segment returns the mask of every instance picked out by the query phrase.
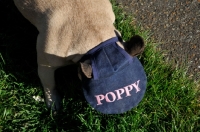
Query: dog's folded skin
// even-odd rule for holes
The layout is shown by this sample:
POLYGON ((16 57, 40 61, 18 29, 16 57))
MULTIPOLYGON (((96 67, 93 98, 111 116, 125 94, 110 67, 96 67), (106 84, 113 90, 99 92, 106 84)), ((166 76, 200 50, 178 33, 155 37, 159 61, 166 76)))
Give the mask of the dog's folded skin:
MULTIPOLYGON (((14 0, 15 4, 24 17, 30 21, 38 30, 39 32, 37 39, 37 52, 38 72, 41 82, 43 86, 46 100, 47 107, 53 110, 59 110, 61 106, 61 100, 60 96, 56 90, 54 75, 55 70, 60 67, 68 65, 73 63, 77 63, 85 53, 99 44, 111 38, 116 36, 116 30, 113 24, 115 20, 115 17, 112 8, 112 6, 109 0, 61 0, 57 1, 53 0, 14 0)), ((138 44, 134 44, 134 48, 138 50, 136 52, 134 49, 135 55, 139 53, 144 46, 139 44, 139 48, 135 48, 138 44)), ((129 48, 123 47, 134 56, 134 53, 130 51, 130 46, 126 46, 129 48)), ((125 46, 130 44, 124 44, 125 46)), ((143 42, 141 37, 142 44, 143 42)))

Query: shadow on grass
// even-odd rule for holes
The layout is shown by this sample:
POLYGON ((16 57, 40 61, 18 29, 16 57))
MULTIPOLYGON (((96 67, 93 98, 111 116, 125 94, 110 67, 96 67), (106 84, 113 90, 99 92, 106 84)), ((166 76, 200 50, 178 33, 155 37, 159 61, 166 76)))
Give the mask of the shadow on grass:
POLYGON ((0 53, 1 53, 6 64, 5 63, 5 68, 6 72, 13 74, 19 81, 23 81, 26 83, 30 83, 37 84, 39 81, 37 75, 36 53, 36 47, 35 45, 38 32, 34 26, 30 23, 22 16, 14 5, 13 1, 2 0, 0 4, 1 15, 2 19, 1 18, 2 24, 0 24, 0 53))
MULTIPOLYGON (((5 62, 4 69, 6 73, 10 73, 15 76, 17 82, 23 82, 26 86, 31 85, 34 87, 41 87, 41 85, 37 72, 36 44, 36 41, 38 32, 36 28, 28 21, 22 16, 15 6, 13 1, 9 0, 2 0, 0 3, 0 11, 2 24, 1 22, 0 27, 0 52, 5 62)), ((56 81, 58 87, 61 91, 62 95, 64 98, 64 105, 63 112, 58 115, 57 117, 51 118, 48 111, 43 108, 40 109, 42 112, 40 116, 41 121, 44 120, 43 126, 46 122, 47 128, 51 126, 52 127, 48 129, 56 129, 60 128, 61 130, 66 128, 67 129, 76 129, 78 130, 77 126, 78 126, 82 123, 77 118, 77 112, 82 112, 84 108, 87 104, 84 100, 84 98, 81 87, 81 83, 78 78, 77 69, 77 65, 71 65, 73 66, 68 66, 57 70, 55 75, 56 81), (77 111, 74 114, 74 109, 77 111)), ((45 128, 42 126, 40 127, 38 125, 38 129, 45 128)))

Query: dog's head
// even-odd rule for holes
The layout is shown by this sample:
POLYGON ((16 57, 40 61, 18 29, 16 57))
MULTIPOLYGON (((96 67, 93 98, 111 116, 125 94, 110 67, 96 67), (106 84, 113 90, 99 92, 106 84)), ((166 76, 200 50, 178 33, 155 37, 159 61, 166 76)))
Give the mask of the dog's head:
POLYGON ((142 53, 144 49, 144 40, 139 36, 137 35, 132 37, 128 42, 124 42, 119 37, 114 37, 110 39, 105 41, 92 49, 86 53, 80 61, 79 76, 83 83, 82 84, 84 95, 89 104, 96 110, 105 114, 117 114, 126 112, 132 108, 137 106, 144 96, 146 90, 147 80, 146 75, 144 69, 142 65, 136 56, 142 53))
MULTIPOLYGON (((123 41, 119 39, 120 40, 116 43, 119 45, 131 56, 133 57, 141 54, 144 50, 144 41, 142 37, 138 35, 136 35, 132 37, 126 42, 123 42, 123 41)), ((88 78, 92 78, 92 68, 90 60, 89 59, 87 60, 83 61, 85 62, 80 62, 80 64, 78 70, 78 75, 80 79, 81 80, 82 80, 82 76, 84 76, 88 78)))

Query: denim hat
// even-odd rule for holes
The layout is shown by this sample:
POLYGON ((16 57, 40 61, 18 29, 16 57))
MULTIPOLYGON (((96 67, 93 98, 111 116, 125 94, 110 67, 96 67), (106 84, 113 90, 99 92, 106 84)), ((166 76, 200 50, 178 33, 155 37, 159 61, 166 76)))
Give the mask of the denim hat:
POLYGON ((118 38, 114 37, 100 44, 89 51, 85 54, 81 60, 83 62, 89 59, 91 64, 92 70, 92 78, 87 78, 86 76, 82 77, 82 86, 85 98, 90 105, 96 110, 102 113, 107 114, 118 114, 123 113, 138 105, 138 104, 142 99, 145 93, 146 89, 147 79, 143 67, 137 57, 133 57, 129 55, 126 51, 117 44, 118 38))

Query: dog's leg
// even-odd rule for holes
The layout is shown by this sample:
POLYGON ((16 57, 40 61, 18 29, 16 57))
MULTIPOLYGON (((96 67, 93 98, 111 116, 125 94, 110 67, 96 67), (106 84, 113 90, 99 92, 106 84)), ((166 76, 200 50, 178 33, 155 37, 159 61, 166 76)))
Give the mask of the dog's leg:
POLYGON ((51 110, 56 111, 60 109, 61 105, 61 98, 57 90, 56 89, 54 75, 56 68, 49 67, 45 66, 40 66, 39 64, 38 69, 38 73, 42 84, 44 89, 45 99, 46 103, 48 108, 51 108, 51 110))
POLYGON ((39 33, 37 40, 37 56, 38 70, 38 74, 41 82, 43 86, 45 98, 46 103, 48 108, 49 108, 54 111, 56 111, 60 109, 61 105, 61 98, 57 90, 56 91, 55 76, 54 78, 55 70, 59 67, 57 66, 53 66, 51 61, 50 63, 50 60, 52 60, 48 54, 44 52, 45 50, 44 45, 46 45, 46 34, 39 33))

